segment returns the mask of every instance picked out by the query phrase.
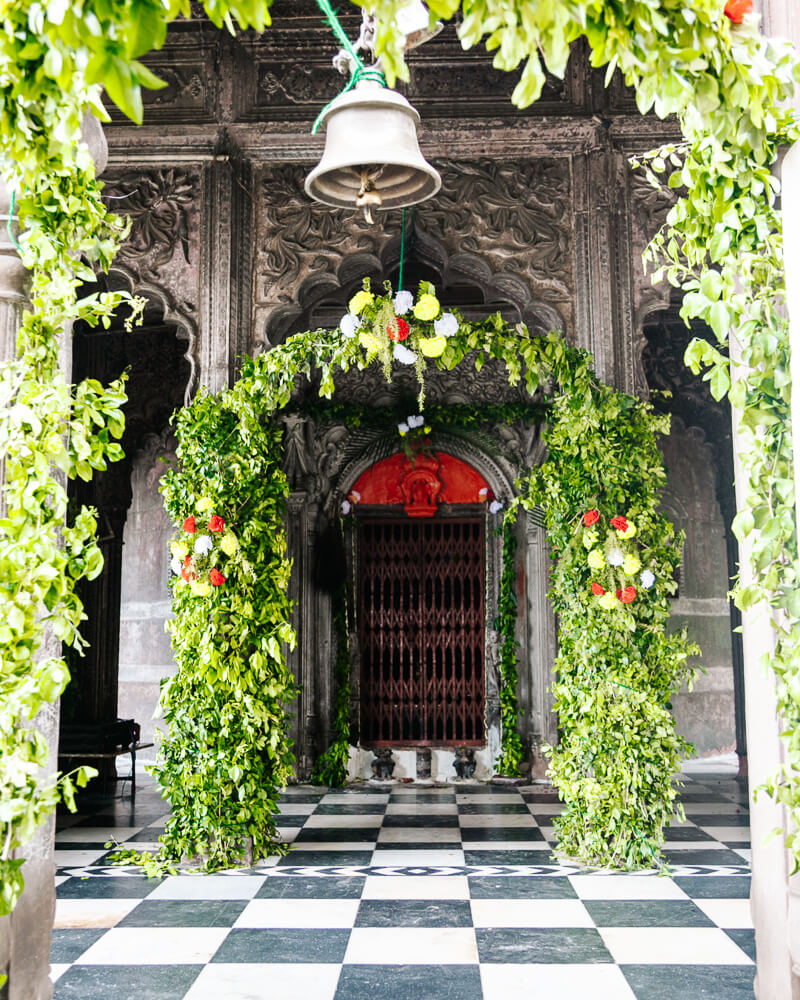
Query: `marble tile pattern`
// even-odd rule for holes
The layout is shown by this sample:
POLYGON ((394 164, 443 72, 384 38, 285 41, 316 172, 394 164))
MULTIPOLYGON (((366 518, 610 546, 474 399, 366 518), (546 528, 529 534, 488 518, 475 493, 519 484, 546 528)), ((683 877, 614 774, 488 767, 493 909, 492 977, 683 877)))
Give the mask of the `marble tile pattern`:
POLYGON ((669 827, 665 854, 670 871, 623 874, 583 868, 554 854, 553 819, 561 807, 549 786, 364 784, 332 792, 304 785, 287 788, 280 805, 279 831, 292 850, 248 869, 205 876, 188 873, 149 881, 136 869, 109 866, 107 842, 146 846, 156 841, 165 821, 164 804, 150 784, 141 786, 135 799, 96 800, 77 815, 60 817, 56 846, 58 904, 51 959, 56 1000, 370 1000, 531 1000, 554 996, 561 1000, 752 1000, 755 965, 749 894, 747 789, 742 783, 703 774, 702 781, 686 779, 682 794, 688 820, 669 827))

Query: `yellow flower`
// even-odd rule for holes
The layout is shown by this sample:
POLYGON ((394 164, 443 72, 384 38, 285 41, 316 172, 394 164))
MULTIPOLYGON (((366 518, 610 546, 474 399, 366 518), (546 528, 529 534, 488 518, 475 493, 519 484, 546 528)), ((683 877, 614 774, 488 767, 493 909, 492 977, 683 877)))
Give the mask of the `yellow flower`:
POLYGON ((197 501, 196 508, 199 513, 207 513, 214 509, 214 500, 207 496, 203 496, 197 501))
POLYGON ((639 557, 634 554, 630 554, 625 557, 623 564, 623 571, 628 575, 634 575, 641 567, 641 563, 639 557))
POLYGON ((599 570, 605 567, 605 558, 601 549, 594 549, 588 554, 587 562, 592 570, 599 570))
POLYGON ((597 544, 598 536, 596 532, 591 530, 585 530, 583 534, 583 544, 586 549, 591 549, 597 544))
POLYGON ((430 434, 432 430, 431 426, 426 424, 423 429, 424 433, 426 434, 430 434))
POLYGON ((419 340, 419 347, 424 356, 432 358, 440 356, 444 351, 446 344, 446 339, 443 337, 434 337, 419 340))
POLYGON ((231 533, 224 534, 220 543, 220 547, 225 554, 230 557, 234 556, 239 551, 239 545, 237 537, 231 533))
POLYGON ((189 553, 188 545, 182 541, 173 541, 170 545, 170 550, 173 555, 183 560, 189 553))
POLYGON ((207 597, 211 595, 211 584, 205 580, 192 580, 190 583, 190 589, 193 596, 202 597, 207 597))
POLYGON ((429 293, 424 293, 414 307, 413 312, 416 318, 423 321, 429 321, 436 318, 440 309, 440 305, 436 297, 429 293))
POLYGON ((381 348, 381 342, 373 335, 367 332, 362 332, 359 337, 360 344, 370 352, 378 352, 381 348))
POLYGON ((617 604, 617 598, 613 593, 607 592, 599 597, 597 601, 599 606, 605 610, 613 610, 617 604))
POLYGON ((617 531, 618 537, 622 539, 629 539, 635 536, 636 532, 636 527, 632 521, 627 521, 627 528, 623 532, 617 531))
POLYGON ((348 307, 350 313, 358 315, 367 305, 373 304, 374 296, 372 293, 365 290, 361 290, 354 295, 349 302, 348 307))

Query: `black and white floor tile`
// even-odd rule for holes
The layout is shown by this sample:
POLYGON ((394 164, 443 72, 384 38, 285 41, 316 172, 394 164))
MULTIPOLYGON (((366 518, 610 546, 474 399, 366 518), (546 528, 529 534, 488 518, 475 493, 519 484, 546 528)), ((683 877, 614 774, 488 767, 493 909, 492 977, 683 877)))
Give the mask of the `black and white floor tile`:
POLYGON ((287 789, 281 803, 281 834, 293 846, 288 856, 271 858, 246 871, 207 876, 184 874, 149 881, 136 870, 108 866, 108 839, 141 847, 155 843, 166 819, 163 802, 151 788, 140 788, 134 805, 126 798, 98 803, 97 811, 64 817, 56 839, 58 901, 52 955, 56 1000, 365 1000, 535 1000, 557 996, 559 1000, 752 1000, 755 949, 749 910, 749 832, 746 788, 734 781, 705 777, 687 783, 682 794, 688 820, 669 828, 666 854, 671 872, 623 874, 585 869, 554 857, 552 822, 560 807, 551 790, 474 784, 436 787, 363 785, 331 792, 304 786, 287 789))

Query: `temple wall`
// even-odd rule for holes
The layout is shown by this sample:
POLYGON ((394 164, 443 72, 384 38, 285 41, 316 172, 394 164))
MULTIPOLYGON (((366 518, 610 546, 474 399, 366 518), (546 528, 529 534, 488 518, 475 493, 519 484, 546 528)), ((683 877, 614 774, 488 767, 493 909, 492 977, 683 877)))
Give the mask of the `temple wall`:
POLYGON ((700 431, 687 428, 676 418, 670 437, 662 442, 662 451, 669 476, 663 505, 677 529, 686 532, 678 593, 673 602, 669 627, 674 630, 687 625, 690 639, 700 646, 703 655, 695 661, 705 672, 699 675, 691 692, 684 689, 672 700, 679 733, 694 744, 698 757, 735 749, 734 684, 731 657, 731 626, 727 596, 728 589, 725 526, 717 497, 713 454, 700 431))
MULTIPOLYGON (((168 546, 174 530, 158 489, 160 478, 168 468, 167 460, 174 458, 173 442, 153 435, 145 449, 134 458, 132 476, 132 501, 125 528, 122 567, 119 690, 118 714, 124 718, 133 718, 140 723, 143 741, 151 742, 155 729, 162 721, 153 719, 158 700, 160 680, 176 672, 165 624, 170 612, 170 593, 167 584, 170 574, 168 546)), ((154 750, 143 752, 143 760, 152 759, 154 750)))

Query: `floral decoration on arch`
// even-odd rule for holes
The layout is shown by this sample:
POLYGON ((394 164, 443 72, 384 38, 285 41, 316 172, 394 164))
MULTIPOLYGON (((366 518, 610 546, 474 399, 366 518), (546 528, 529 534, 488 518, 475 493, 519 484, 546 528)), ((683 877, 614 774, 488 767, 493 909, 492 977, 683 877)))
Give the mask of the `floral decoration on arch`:
POLYGON ((623 610, 625 606, 633 604, 640 595, 640 590, 650 590, 657 577, 650 566, 643 567, 643 555, 647 561, 647 556, 638 543, 632 541, 637 534, 636 524, 631 517, 617 514, 602 523, 600 512, 594 507, 584 513, 579 521, 582 532, 582 543, 587 552, 587 564, 593 575, 589 588, 598 606, 605 611, 623 610))
MULTIPOLYGON (((362 288, 350 299, 347 312, 340 321, 339 330, 344 338, 351 339, 357 336, 360 346, 366 350, 366 364, 381 360, 388 381, 391 381, 391 367, 393 362, 415 367, 421 387, 426 360, 438 358, 444 354, 448 339, 458 333, 462 322, 458 313, 443 310, 433 285, 424 281, 420 282, 416 299, 410 291, 400 290, 392 297, 390 283, 384 282, 385 295, 374 295, 369 279, 365 277, 362 288)), ((420 401, 424 398, 421 390, 420 401)))
POLYGON ((203 496, 195 504, 195 512, 185 517, 182 523, 180 537, 170 543, 171 567, 174 577, 174 589, 188 589, 191 595, 197 597, 210 597, 216 588, 224 587, 235 564, 244 565, 238 538, 221 515, 214 512, 215 504, 211 498, 203 496))

